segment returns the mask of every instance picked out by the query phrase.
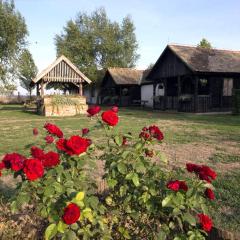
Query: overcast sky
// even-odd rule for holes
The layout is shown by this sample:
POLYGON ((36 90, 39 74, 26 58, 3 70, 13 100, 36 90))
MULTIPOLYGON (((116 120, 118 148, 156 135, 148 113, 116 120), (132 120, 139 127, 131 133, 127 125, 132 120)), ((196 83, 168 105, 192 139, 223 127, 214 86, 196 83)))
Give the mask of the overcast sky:
POLYGON ((141 56, 137 64, 138 68, 142 69, 155 62, 165 47, 169 43, 174 43, 195 45, 204 37, 208 39, 215 48, 236 49, 240 49, 240 0, 117 0, 107 0, 103 1, 97 0, 15 0, 16 7, 25 18, 29 33, 28 41, 30 50, 33 55, 36 65, 40 71, 55 60, 56 54, 54 39, 55 35, 60 33, 68 20, 75 19, 76 14, 80 11, 84 11, 89 13, 100 7, 104 7, 110 19, 116 21, 121 21, 123 17, 129 14, 132 16, 136 29, 136 34, 139 45, 138 51, 141 56))

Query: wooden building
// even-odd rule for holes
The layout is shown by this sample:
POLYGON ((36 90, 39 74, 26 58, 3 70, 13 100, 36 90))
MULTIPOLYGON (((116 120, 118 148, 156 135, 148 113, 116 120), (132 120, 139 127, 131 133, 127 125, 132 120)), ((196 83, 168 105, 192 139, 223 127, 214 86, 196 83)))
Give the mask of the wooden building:
POLYGON ((139 70, 128 68, 108 68, 104 76, 100 87, 99 96, 99 102, 102 104, 111 105, 115 104, 121 106, 127 106, 134 105, 141 102, 141 86, 140 86, 142 79, 144 71, 143 70, 139 70))
POLYGON ((66 116, 75 115, 79 113, 85 113, 88 107, 86 103, 86 99, 83 95, 83 85, 91 83, 91 81, 68 59, 64 56, 62 56, 57 59, 49 66, 44 70, 37 75, 32 81, 32 86, 36 86, 36 94, 38 97, 38 111, 46 116, 66 116), (62 89, 63 95, 62 97, 54 95, 46 95, 46 88, 56 87, 62 89))
POLYGON ((177 45, 168 45, 163 52, 155 64, 147 77, 147 81, 153 81, 154 85, 153 90, 154 108, 164 110, 176 110, 186 112, 199 112, 222 111, 230 111, 232 108, 232 97, 233 89, 240 89, 240 51, 236 51, 213 49, 207 49, 196 47, 177 45))

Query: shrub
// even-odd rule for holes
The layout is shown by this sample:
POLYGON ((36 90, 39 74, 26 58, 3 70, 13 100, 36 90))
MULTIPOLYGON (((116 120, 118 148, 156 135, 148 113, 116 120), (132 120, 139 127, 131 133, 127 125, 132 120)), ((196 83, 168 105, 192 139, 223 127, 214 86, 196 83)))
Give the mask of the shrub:
POLYGON ((212 221, 208 215, 208 207, 215 198, 211 182, 216 179, 216 174, 210 167, 189 163, 185 166, 190 175, 187 175, 184 170, 168 171, 166 160, 162 157, 160 152, 156 151, 154 145, 163 143, 164 135, 157 126, 144 127, 137 138, 130 134, 117 134, 115 128, 119 120, 117 106, 100 114, 100 106, 93 106, 88 111, 89 117, 97 118, 97 125, 92 128, 103 128, 108 143, 104 146, 96 146, 86 136, 91 129, 82 128, 82 136, 76 135, 66 138, 60 128, 53 124, 47 123, 44 127, 47 132, 44 143, 40 146, 32 146, 30 150, 32 156, 26 157, 16 153, 6 154, 0 165, 0 169, 4 169, 15 176, 21 179, 17 187, 18 192, 11 203, 12 211, 19 211, 27 204, 34 205, 37 214, 49 222, 45 232, 45 239, 59 238, 64 239, 170 239, 178 240, 185 239, 205 239, 212 226, 212 221), (107 189, 104 194, 97 194, 96 183, 91 176, 92 170, 91 166, 97 159, 105 162, 105 173, 103 177, 107 183, 107 189), (96 147, 100 148, 102 155, 95 154, 96 147), (161 158, 161 163, 154 163, 153 158, 161 158))

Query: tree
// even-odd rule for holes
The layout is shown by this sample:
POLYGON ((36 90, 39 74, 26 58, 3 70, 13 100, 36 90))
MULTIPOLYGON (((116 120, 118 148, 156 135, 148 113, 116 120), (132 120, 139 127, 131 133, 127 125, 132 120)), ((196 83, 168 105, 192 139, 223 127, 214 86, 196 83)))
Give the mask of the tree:
POLYGON ((18 11, 16 11, 15 6, 13 1, 5 0, 7 1, 0 1, 0 59, 0 81, 5 82, 8 75, 12 75, 16 73, 17 60, 21 50, 26 43, 25 38, 27 34, 27 28, 24 19, 18 11))
POLYGON ((18 74, 20 82, 20 85, 29 92, 30 97, 31 99, 32 88, 33 88, 30 84, 33 78, 36 76, 37 72, 37 68, 32 57, 31 53, 26 49, 24 49, 21 54, 19 60, 18 74))
POLYGON ((112 22, 108 17, 104 9, 100 8, 89 15, 85 13, 80 12, 75 20, 68 21, 61 34, 55 36, 55 42, 58 56, 63 54, 73 61, 91 80, 95 81, 100 78, 99 74, 102 75, 103 71, 98 70, 103 70, 109 67, 134 67, 139 56, 137 52, 138 45, 136 40, 134 24, 129 16, 125 17, 120 24, 116 22, 112 22))
POLYGON ((211 49, 212 47, 211 43, 207 40, 208 39, 203 38, 198 45, 198 47, 202 48, 211 49))

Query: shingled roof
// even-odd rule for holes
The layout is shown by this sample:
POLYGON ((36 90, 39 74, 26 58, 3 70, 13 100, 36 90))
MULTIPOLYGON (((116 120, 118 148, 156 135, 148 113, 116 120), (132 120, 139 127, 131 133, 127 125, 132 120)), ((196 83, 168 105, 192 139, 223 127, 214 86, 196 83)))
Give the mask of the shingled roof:
POLYGON ((205 72, 223 72, 236 73, 240 73, 240 51, 225 50, 215 49, 207 49, 198 47, 178 45, 167 45, 192 71, 205 72))
POLYGON ((131 85, 135 84, 136 85, 140 85, 144 71, 145 70, 140 70, 129 68, 108 68, 108 70, 107 70, 117 85, 131 85))

